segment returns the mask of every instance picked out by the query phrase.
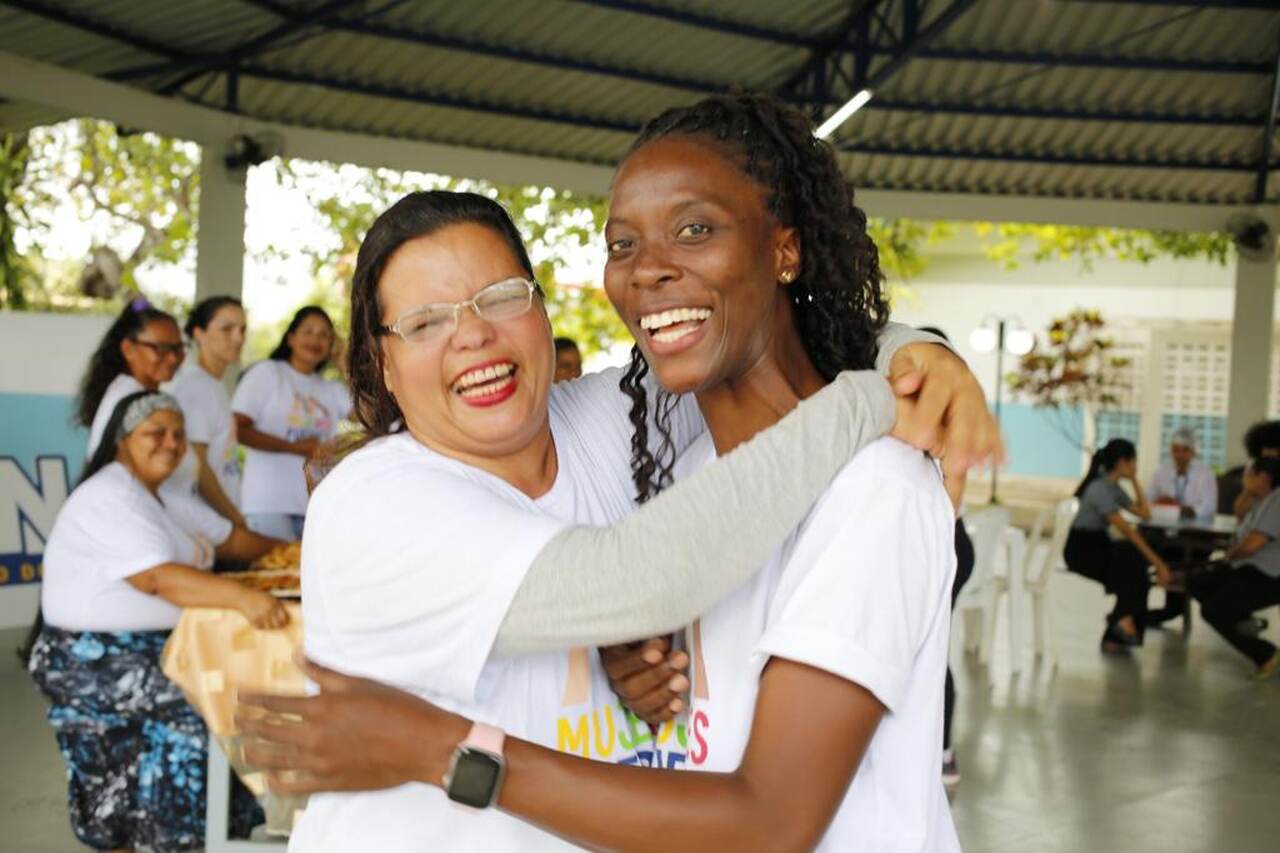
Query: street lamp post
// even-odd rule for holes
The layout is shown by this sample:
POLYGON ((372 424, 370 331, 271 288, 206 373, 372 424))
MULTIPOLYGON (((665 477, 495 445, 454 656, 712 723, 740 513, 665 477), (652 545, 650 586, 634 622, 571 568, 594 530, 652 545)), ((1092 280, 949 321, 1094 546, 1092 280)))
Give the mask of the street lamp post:
MULTIPOLYGON (((1034 347, 1034 335, 1024 327, 1018 317, 1007 318, 989 314, 980 326, 974 329, 970 336, 970 345, 977 352, 986 353, 994 350, 996 354, 995 415, 998 427, 1002 426, 1002 392, 1004 379, 1003 358, 1005 352, 1022 357, 1034 347)), ((998 468, 993 466, 990 504, 998 504, 998 468)))

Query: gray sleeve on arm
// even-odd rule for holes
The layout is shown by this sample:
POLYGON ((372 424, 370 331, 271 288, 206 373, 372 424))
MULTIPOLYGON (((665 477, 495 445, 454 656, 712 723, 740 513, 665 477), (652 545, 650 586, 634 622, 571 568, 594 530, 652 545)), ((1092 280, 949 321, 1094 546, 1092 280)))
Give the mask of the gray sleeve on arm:
POLYGON ((899 349, 910 344, 919 343, 929 343, 941 345, 955 353, 954 348, 945 340, 932 334, 919 331, 907 325, 888 321, 877 338, 878 350, 875 367, 882 375, 888 376, 891 360, 899 349))
POLYGON ((802 520, 838 472, 859 449, 890 431, 895 417, 895 402, 884 378, 872 371, 846 372, 768 430, 658 496, 609 528, 569 527, 551 540, 535 559, 514 598, 496 639, 493 654, 504 655, 619 642, 660 634, 690 622, 755 573, 802 520))

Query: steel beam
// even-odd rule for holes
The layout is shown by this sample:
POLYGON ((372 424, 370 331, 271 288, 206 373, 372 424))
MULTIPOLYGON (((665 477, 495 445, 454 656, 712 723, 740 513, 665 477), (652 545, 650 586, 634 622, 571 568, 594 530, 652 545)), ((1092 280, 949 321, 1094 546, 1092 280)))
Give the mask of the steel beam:
POLYGON ((1120 4, 1162 7, 1193 7, 1230 10, 1257 10, 1276 11, 1277 7, 1275 0, 1066 0, 1066 2, 1100 5, 1105 4, 1116 5, 1120 4))
MULTIPOLYGON (((1226 172, 1253 174, 1257 165, 1249 162, 1195 161, 1179 160, 1149 161, 1107 156, 1090 157, 1032 152, 1002 152, 986 150, 943 147, 933 148, 912 148, 881 143, 856 142, 839 145, 841 151, 853 154, 1018 163, 1088 167, 1105 167, 1226 172)), ((1280 167, 1280 163, 1274 162, 1269 165, 1272 170, 1280 167)))
POLYGON ((458 109, 510 118, 519 118, 589 129, 634 134, 641 128, 640 122, 622 122, 579 114, 557 113, 525 106, 499 103, 448 93, 418 92, 384 84, 335 79, 309 73, 268 68, 254 65, 245 65, 240 68, 240 77, 299 85, 306 85, 353 94, 377 97, 429 106, 458 109))
POLYGON ((977 0, 937 0, 927 6, 925 0, 866 0, 852 8, 849 14, 824 38, 801 67, 777 89, 779 95, 804 108, 818 121, 824 116, 831 101, 845 102, 863 89, 873 90, 882 85, 972 6, 977 0), (939 10, 922 28, 923 12, 939 10))
POLYGON ((1278 53, 1273 76, 1272 91, 1267 118, 1264 127, 1264 133, 1260 148, 1260 153, 1255 181, 1254 203, 1261 204, 1265 202, 1271 169, 1270 165, 1272 152, 1275 144, 1277 113, 1280 109, 1280 53, 1278 53))
POLYGON ((330 1, 304 13, 292 15, 285 21, 262 34, 221 53, 186 55, 164 63, 143 65, 111 72, 107 77, 122 82, 155 76, 167 76, 177 73, 183 74, 160 89, 161 94, 171 94, 192 80, 208 72, 234 68, 237 63, 261 53, 279 42, 311 27, 320 26, 351 7, 359 5, 362 0, 328 0, 330 1))
POLYGON ((578 3, 649 17, 670 22, 736 36, 797 48, 813 48, 812 40, 799 35, 681 10, 639 0, 571 0, 578 3))

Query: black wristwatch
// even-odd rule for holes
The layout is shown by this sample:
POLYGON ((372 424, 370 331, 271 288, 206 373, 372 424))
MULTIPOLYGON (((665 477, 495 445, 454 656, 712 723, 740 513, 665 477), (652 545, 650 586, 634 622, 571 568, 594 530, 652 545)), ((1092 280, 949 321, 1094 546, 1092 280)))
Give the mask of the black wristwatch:
POLYGON ((466 739, 455 749, 448 769, 443 779, 443 787, 449 799, 472 808, 487 808, 497 800, 505 775, 506 767, 503 755, 504 731, 481 723, 474 723, 466 739))

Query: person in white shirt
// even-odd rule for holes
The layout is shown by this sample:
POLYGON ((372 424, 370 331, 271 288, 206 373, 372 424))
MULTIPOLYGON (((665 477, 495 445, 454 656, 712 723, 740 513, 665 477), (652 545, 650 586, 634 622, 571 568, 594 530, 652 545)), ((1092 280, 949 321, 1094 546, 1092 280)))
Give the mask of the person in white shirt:
MULTIPOLYGON (((126 395, 145 390, 156 390, 173 379, 185 357, 185 346, 176 320, 167 313, 153 307, 145 299, 139 298, 130 302, 108 330, 90 360, 76 400, 76 420, 90 430, 85 459, 94 455, 103 437, 106 424, 117 404, 126 395)), ((172 515, 190 532, 217 543, 229 536, 238 519, 220 514, 194 491, 202 463, 189 449, 180 464, 161 487, 172 515)))
POLYGON ((1216 478, 1211 467, 1198 458, 1196 436, 1192 430, 1184 427, 1175 431, 1170 439, 1169 459, 1161 463, 1152 476, 1148 490, 1148 497, 1153 505, 1169 504, 1178 506, 1183 518, 1211 519, 1216 512, 1218 500, 1216 478))
POLYGON ((196 361, 188 362, 166 388, 183 406, 189 446, 200 464, 197 482, 193 485, 208 503, 237 526, 246 527, 246 523, 238 508, 240 488, 239 448, 229 395, 222 381, 229 367, 238 366, 246 332, 246 318, 240 300, 229 296, 213 296, 203 300, 192 308, 184 328, 185 333, 196 346, 196 361))
MULTIPOLYGON (((581 845, 641 849, 686 846, 827 846, 833 849, 958 849, 938 771, 951 578, 953 513, 938 472, 917 450, 883 439, 848 465, 789 545, 773 554, 759 575, 719 605, 691 633, 694 702, 687 722, 654 732, 645 759, 662 767, 736 768, 733 772, 677 774, 589 762, 509 737, 504 763, 501 733, 479 724, 449 760, 471 721, 384 686, 311 667, 323 693, 311 699, 253 697, 248 705, 269 712, 265 720, 242 715, 246 731, 271 740, 246 752, 252 763, 301 772, 272 782, 283 791, 379 787, 409 780, 447 787, 453 800, 501 808, 475 814, 475 824, 512 814, 581 845), (477 784, 478 753, 506 772, 506 783, 477 784)), ((818 399, 840 385, 839 370, 870 365, 885 312, 874 250, 829 147, 814 143, 805 117, 767 98, 742 96, 713 100, 660 117, 649 127, 614 179, 605 288, 641 346, 622 382, 631 400, 633 472, 644 512, 696 489, 697 479, 736 461, 775 432, 765 429, 803 397, 818 399), (660 416, 681 406, 660 398, 652 421, 650 365, 666 390, 693 393, 709 428, 673 471, 675 457, 650 448, 682 448, 680 422, 660 416), (659 498, 653 494, 678 474, 682 481, 659 498), (693 473, 718 453, 727 458, 693 473)), ((767 497, 760 511, 731 501, 697 521, 702 534, 687 542, 675 518, 649 538, 671 538, 695 556, 703 545, 735 557, 742 542, 793 517, 779 517, 788 491, 768 481, 751 484, 767 497), (733 532, 720 529, 725 515, 739 523, 733 532)), ((422 281, 439 257, 396 272, 394 256, 381 283, 422 281)), ((633 605, 596 598, 595 607, 605 626, 625 618, 633 605)), ((503 622, 526 623, 528 606, 516 595, 503 622)), ((391 390, 400 398, 403 363, 384 366, 391 390)), ((482 400, 506 387, 506 374, 478 386, 482 400)), ((644 576, 660 584, 665 566, 651 559, 644 576)), ((927 447, 941 440, 931 421, 918 437, 927 447)), ((454 560, 476 539, 465 527, 454 560)), ((956 411, 950 427, 960 434, 969 414, 956 411)), ((963 471, 963 451, 948 454, 949 464, 963 471)), ((611 740, 616 732, 593 726, 595 736, 611 740)), ((825 451, 822 441, 804 445, 813 455, 825 451)), ((505 534, 511 522, 503 517, 492 528, 505 534)), ((532 423, 517 417, 507 429, 532 423)))
POLYGON ((351 408, 350 395, 344 383, 324 378, 320 373, 335 355, 337 339, 331 319, 319 306, 305 306, 294 315, 280 342, 267 359, 251 367, 241 378, 231 399, 239 441, 246 447, 240 506, 253 530, 279 538, 300 539, 308 500, 303 463, 323 443, 336 436, 339 422, 347 417, 351 408))
MULTIPOLYGON (((165 393, 139 391, 121 398, 104 425, 104 437, 78 485, 59 511, 45 548, 41 594, 42 621, 26 651, 29 669, 52 704, 49 717, 67 766, 72 829, 82 843, 97 849, 189 849, 203 844, 206 729, 199 717, 160 669, 162 648, 183 607, 220 607, 238 610, 255 628, 272 629, 287 624, 288 614, 275 598, 208 572, 215 555, 250 560, 281 543, 239 529, 216 547, 187 531, 168 513, 159 488, 185 454, 183 418, 178 402, 165 393)), ((253 826, 254 800, 238 799, 234 822, 244 833, 253 826)))
MULTIPOLYGON (((1218 489, 1217 478, 1212 468, 1198 457, 1196 435, 1192 429, 1183 427, 1174 431, 1170 440, 1169 459, 1161 463, 1152 475, 1146 494, 1152 506, 1165 505, 1178 506, 1182 518, 1211 520, 1218 509, 1218 489)), ((1184 616, 1186 612, 1186 592, 1166 590, 1164 607, 1147 612, 1147 627, 1159 627, 1171 619, 1184 616)), ((1192 561, 1209 557, 1208 550, 1190 554, 1192 561)), ((1185 556, 1178 550, 1177 557, 1185 556)))

